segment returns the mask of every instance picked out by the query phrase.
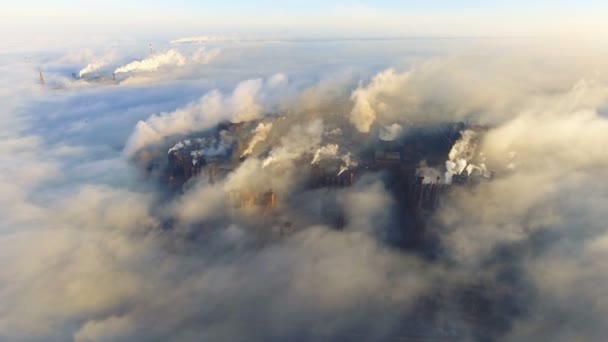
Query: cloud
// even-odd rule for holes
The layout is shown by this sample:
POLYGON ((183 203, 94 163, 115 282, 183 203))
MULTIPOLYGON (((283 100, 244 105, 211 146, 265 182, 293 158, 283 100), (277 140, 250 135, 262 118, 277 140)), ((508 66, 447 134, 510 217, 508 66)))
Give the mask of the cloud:
MULTIPOLYGON (((606 296, 606 185, 602 182, 608 161, 602 147, 606 143, 608 95, 604 63, 584 55, 576 58, 537 56, 502 50, 454 57, 424 56, 408 67, 386 56, 405 53, 401 46, 375 42, 384 48, 361 51, 359 43, 344 43, 339 49, 316 43, 229 48, 224 71, 184 76, 179 73, 164 82, 55 89, 36 84, 35 64, 43 64, 51 76, 64 77, 68 67, 83 67, 94 54, 42 57, 29 63, 3 55, 0 69, 14 86, 0 90, 6 114, 0 119, 0 262, 0 339, 20 341, 249 340, 382 340, 415 337, 464 340, 601 340, 605 336, 606 296), (378 145, 391 146, 413 130, 460 120, 487 126, 466 143, 467 132, 448 158, 485 166, 495 174, 491 179, 479 178, 467 186, 455 186, 442 195, 423 232, 416 231, 422 218, 403 208, 389 173, 365 171, 352 187, 315 189, 308 186, 311 160, 345 162, 346 156, 365 156, 378 145), (127 157, 158 146, 162 151, 159 164, 166 163, 168 149, 191 134, 198 134, 224 121, 240 122, 243 132, 229 137, 251 152, 246 160, 236 162, 226 178, 212 181, 202 173, 171 194, 163 186, 163 164, 149 172, 137 168, 127 157), (264 193, 272 189, 276 196, 275 210, 244 206, 239 196, 264 193), (377 142, 380 132, 391 134, 391 142, 377 142), (420 245, 403 246, 422 234, 420 245), (342 230, 332 227, 334 218, 342 221, 342 230)), ((423 164, 417 170, 433 179, 446 171, 423 164)), ((195 50, 202 62, 215 50, 195 50)), ((117 60, 131 60, 131 52, 121 51, 117 60)), ((196 54, 186 49, 179 52, 187 61, 196 54)))
POLYGON ((221 49, 217 48, 212 49, 208 50, 204 48, 201 48, 194 52, 194 53, 191 58, 194 63, 197 64, 208 64, 219 56, 221 52, 221 49))
POLYGON ((413 124, 435 124, 448 121, 467 121, 484 124, 499 124, 524 111, 546 112, 557 106, 572 105, 579 108, 584 105, 596 106, 603 101, 601 86, 591 91, 587 84, 591 80, 581 81, 589 75, 593 79, 594 71, 582 68, 579 64, 583 59, 597 66, 592 57, 583 56, 556 62, 559 66, 541 66, 539 70, 533 70, 529 60, 536 58, 551 58, 544 52, 529 53, 515 52, 502 57, 496 52, 487 52, 483 56, 458 56, 441 59, 424 60, 401 72, 391 68, 382 71, 373 76, 367 84, 363 83, 350 94, 353 105, 350 115, 350 119, 360 132, 369 132, 375 124, 382 126, 396 123, 406 127, 413 124), (537 76, 524 81, 524 74, 537 76), (551 71, 557 67, 563 72, 555 74, 551 71), (595 92, 582 97, 580 92, 595 92), (555 103, 546 101, 554 95, 555 103), (564 98, 559 96, 566 93, 571 95, 564 98), (552 91, 545 91, 551 87, 552 91), (580 101, 587 101, 586 105, 580 101))

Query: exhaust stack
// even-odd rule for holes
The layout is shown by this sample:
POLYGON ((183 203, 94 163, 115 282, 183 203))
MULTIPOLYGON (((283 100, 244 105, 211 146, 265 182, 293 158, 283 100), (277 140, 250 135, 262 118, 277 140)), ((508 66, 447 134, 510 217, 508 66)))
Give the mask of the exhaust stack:
POLYGON ((45 85, 45 83, 43 75, 40 67, 38 68, 39 74, 40 84, 45 85))

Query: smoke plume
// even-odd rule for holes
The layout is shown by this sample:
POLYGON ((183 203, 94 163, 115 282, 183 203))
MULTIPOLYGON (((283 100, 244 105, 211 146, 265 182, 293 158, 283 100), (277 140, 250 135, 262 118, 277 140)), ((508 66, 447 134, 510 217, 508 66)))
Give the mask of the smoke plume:
POLYGON ((250 155, 257 144, 261 142, 265 141, 273 125, 274 124, 270 123, 265 124, 260 122, 253 132, 255 134, 249 143, 245 150, 240 156, 243 157, 250 155))
POLYGON ((324 128, 323 121, 319 118, 305 125, 299 125, 292 127, 287 135, 281 138, 280 143, 270 151, 269 156, 263 161, 262 165, 264 168, 273 165, 280 167, 291 164, 296 159, 308 153, 312 153, 317 148, 320 143, 324 128))
POLYGON ((386 97, 392 97, 399 96, 401 92, 405 90, 404 86, 408 79, 408 73, 400 74, 396 73, 394 69, 388 69, 375 76, 370 84, 364 87, 361 85, 352 93, 351 98, 354 102, 354 106, 352 110, 350 120, 360 132, 369 132, 372 125, 376 120, 379 111, 381 113, 391 110, 383 100, 386 97))
POLYGON ((152 72, 164 68, 172 68, 170 67, 180 68, 190 64, 199 65, 208 64, 218 57, 221 52, 221 48, 216 48, 209 50, 204 47, 201 47, 188 56, 175 49, 171 49, 161 53, 157 53, 140 61, 134 61, 118 68, 113 72, 117 73, 140 72, 152 72))
POLYGON ((454 175, 461 175, 466 169, 469 175, 474 169, 481 170, 483 168, 469 163, 476 157, 478 141, 478 133, 472 130, 468 130, 461 132, 461 133, 461 137, 452 147, 448 155, 449 158, 446 162, 446 170, 445 179, 446 183, 450 184, 454 175))
POLYGON ((123 152, 129 157, 149 144, 155 144, 172 135, 191 133, 211 128, 223 121, 239 122, 248 121, 259 118, 265 109, 271 110, 274 103, 264 103, 267 98, 266 92, 274 91, 276 87, 274 82, 275 78, 280 76, 275 76, 270 78, 268 82, 258 79, 247 80, 239 83, 230 96, 225 96, 217 90, 211 91, 196 101, 174 111, 153 115, 144 121, 139 121, 135 127, 134 131, 129 138, 123 152))
POLYGON ((79 77, 83 77, 84 75, 92 73, 99 70, 104 67, 106 66, 106 64, 102 62, 92 62, 94 63, 90 63, 84 68, 79 71, 79 77))
POLYGON ((339 146, 336 144, 329 144, 324 146, 323 146, 316 150, 314 154, 313 161, 312 159, 311 164, 313 164, 317 163, 323 159, 328 158, 334 157, 337 155, 339 146))
POLYGON ((176 50, 172 49, 162 53, 158 53, 140 61, 134 61, 118 68, 113 72, 118 73, 136 72, 141 71, 146 72, 155 71, 166 66, 175 66, 180 67, 186 65, 186 58, 176 50))

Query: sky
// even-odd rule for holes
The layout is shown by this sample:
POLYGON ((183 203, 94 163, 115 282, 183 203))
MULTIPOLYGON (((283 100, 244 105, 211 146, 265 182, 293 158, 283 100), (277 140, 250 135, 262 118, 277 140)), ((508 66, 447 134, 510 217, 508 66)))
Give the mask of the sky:
POLYGON ((291 1, 278 4, 269 0, 249 1, 240 0, 227 2, 182 0, 174 1, 75 1, 71 0, 53 1, 27 0, 4 5, 0 26, 4 40, 21 40, 42 35, 60 34, 64 37, 74 36, 118 34, 136 36, 159 34, 190 35, 207 33, 222 34, 242 34, 270 36, 316 38, 356 37, 463 36, 550 36, 601 39, 608 7, 604 1, 481 1, 459 0, 409 1, 349 1, 331 2, 315 0, 311 1, 291 1))
POLYGON ((408 11, 434 11, 472 9, 494 10, 515 9, 523 11, 545 7, 554 10, 577 8, 582 9, 606 8, 605 2, 594 0, 585 0, 576 2, 560 0, 555 1, 541 0, 525 1, 521 0, 507 1, 491 1, 453 0, 407 1, 384 0, 376 1, 329 1, 313 0, 307 1, 297 0, 279 3, 275 1, 263 0, 252 1, 238 0, 222 3, 208 0, 204 1, 184 0, 169 1, 153 0, 149 1, 133 0, 128 2, 112 0, 107 1, 91 0, 86 1, 64 0, 54 1, 51 6, 47 1, 37 0, 27 0, 8 6, 12 7, 90 7, 112 9, 118 9, 129 7, 165 8, 178 6, 188 9, 222 9, 243 7, 250 8, 255 8, 266 11, 279 10, 293 11, 306 10, 314 11, 326 8, 345 6, 364 6, 387 9, 394 9, 408 11))

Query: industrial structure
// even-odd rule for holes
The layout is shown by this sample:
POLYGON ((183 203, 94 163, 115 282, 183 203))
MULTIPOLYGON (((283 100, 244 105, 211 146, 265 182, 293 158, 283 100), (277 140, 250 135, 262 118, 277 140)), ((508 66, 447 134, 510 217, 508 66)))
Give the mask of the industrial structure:
MULTIPOLYGON (((395 199, 397 216, 404 226, 408 226, 408 244, 414 245, 425 239, 425 223, 441 202, 441 197, 453 187, 467 184, 467 177, 464 173, 453 177, 453 182, 448 183, 439 173, 433 178, 420 174, 421 162, 439 170, 444 168, 450 150, 466 127, 462 122, 430 127, 424 127, 393 141, 374 141, 359 145, 347 134, 320 144, 336 143, 333 153, 337 152, 337 144, 348 147, 348 156, 357 161, 347 165, 336 155, 326 158, 315 158, 312 154, 304 154, 294 160, 300 172, 293 175, 296 186, 295 191, 300 193, 313 192, 321 204, 317 215, 325 219, 321 223, 332 225, 340 230, 350 224, 342 204, 336 198, 340 192, 356 185, 358 180, 369 174, 381 175, 386 188, 395 199)), ((253 138, 260 121, 255 121, 240 123, 223 123, 209 130, 176 139, 163 151, 153 154, 148 150, 140 152, 141 159, 145 158, 146 170, 155 170, 170 193, 179 195, 192 179, 204 178, 210 184, 222 182, 250 157, 242 151, 251 150, 253 138)), ((230 195, 233 208, 276 218, 278 211, 289 207, 297 197, 292 194, 274 191, 271 176, 270 183, 260 183, 254 179, 241 189, 232 191, 230 195)), ((269 142, 267 147, 257 146, 255 158, 267 159, 274 142, 269 142)), ((274 120, 275 128, 285 118, 281 117, 274 120)), ((290 222, 284 220, 281 225, 291 226, 290 222)))
POLYGON ((39 76, 39 80, 40 84, 45 85, 45 82, 41 68, 38 68, 39 76))

